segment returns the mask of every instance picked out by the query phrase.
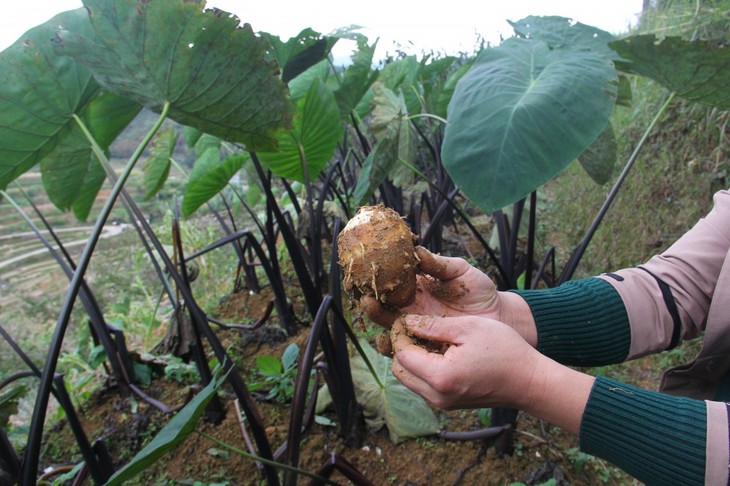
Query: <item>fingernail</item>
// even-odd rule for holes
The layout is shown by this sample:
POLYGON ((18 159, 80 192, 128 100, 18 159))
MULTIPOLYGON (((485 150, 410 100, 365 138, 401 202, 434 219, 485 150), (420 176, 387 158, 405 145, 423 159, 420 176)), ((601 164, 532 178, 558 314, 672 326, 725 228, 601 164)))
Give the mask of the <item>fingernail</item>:
POLYGON ((405 315, 404 314, 403 319, 406 325, 412 325, 416 324, 420 322, 420 317, 422 316, 414 315, 405 315))
POLYGON ((404 318, 407 326, 423 326, 427 324, 431 318, 430 316, 414 315, 405 315, 404 318))

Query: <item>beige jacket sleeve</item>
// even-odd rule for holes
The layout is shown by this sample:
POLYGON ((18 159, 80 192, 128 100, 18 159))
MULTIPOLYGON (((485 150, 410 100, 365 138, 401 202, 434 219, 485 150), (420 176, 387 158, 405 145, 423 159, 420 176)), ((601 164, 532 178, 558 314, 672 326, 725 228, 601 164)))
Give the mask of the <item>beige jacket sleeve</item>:
POLYGON ((670 346, 677 319, 672 316, 657 281, 659 279, 667 284, 677 310, 679 339, 683 340, 695 337, 705 328, 708 312, 721 268, 730 248, 730 191, 720 191, 714 195, 714 205, 713 210, 668 249, 637 268, 623 270, 601 276, 617 290, 626 307, 631 328, 631 346, 628 359, 634 358, 666 349, 670 346))

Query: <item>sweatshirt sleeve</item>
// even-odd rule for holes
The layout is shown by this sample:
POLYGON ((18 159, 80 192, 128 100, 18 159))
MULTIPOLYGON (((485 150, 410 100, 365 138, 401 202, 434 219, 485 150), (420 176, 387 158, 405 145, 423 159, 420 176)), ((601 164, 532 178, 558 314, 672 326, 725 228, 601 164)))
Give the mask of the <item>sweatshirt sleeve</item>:
POLYGON ((692 485, 697 484, 728 485, 729 443, 727 404, 672 396, 643 389, 600 376, 596 380, 585 409, 580 427, 580 446, 584 452, 606 459, 648 485, 681 484, 692 485))
POLYGON ((631 345, 631 334, 627 313, 619 294, 609 283, 597 278, 589 278, 581 280, 569 281, 556 288, 540 290, 514 291, 524 299, 529 305, 536 324, 538 339, 537 349, 542 353, 561 363, 576 366, 597 366, 617 363, 625 361, 631 345))

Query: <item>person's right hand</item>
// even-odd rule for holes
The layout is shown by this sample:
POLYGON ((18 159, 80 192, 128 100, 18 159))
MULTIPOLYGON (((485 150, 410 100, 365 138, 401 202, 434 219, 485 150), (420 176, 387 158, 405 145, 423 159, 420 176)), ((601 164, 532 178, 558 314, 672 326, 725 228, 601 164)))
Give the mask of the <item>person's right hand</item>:
POLYGON ((506 292, 498 292, 490 277, 461 258, 447 257, 434 254, 420 246, 415 249, 419 260, 420 273, 417 277, 417 289, 415 303, 401 309, 390 309, 383 306, 374 297, 364 296, 360 303, 368 317, 376 323, 389 329, 401 314, 413 314, 444 317, 475 316, 495 319, 508 324, 520 333, 524 339, 535 347, 537 339, 534 322, 528 304, 517 294, 506 292))

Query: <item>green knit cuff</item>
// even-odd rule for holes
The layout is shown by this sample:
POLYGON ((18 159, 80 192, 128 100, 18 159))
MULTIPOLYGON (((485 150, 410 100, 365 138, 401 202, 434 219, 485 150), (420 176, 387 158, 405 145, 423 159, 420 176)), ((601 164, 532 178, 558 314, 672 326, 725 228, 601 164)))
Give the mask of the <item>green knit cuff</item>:
POLYGON ((597 278, 589 278, 581 280, 569 281, 558 287, 542 290, 513 291, 524 298, 530 307, 536 323, 538 338, 538 351, 562 363, 577 366, 597 366, 623 362, 628 355, 631 343, 631 333, 627 313, 620 295, 609 283, 597 278))
POLYGON ((704 484, 706 444, 706 404, 700 400, 672 396, 639 388, 599 376, 596 380, 588 400, 580 428, 580 444, 583 451, 607 460, 647 484, 704 484))

